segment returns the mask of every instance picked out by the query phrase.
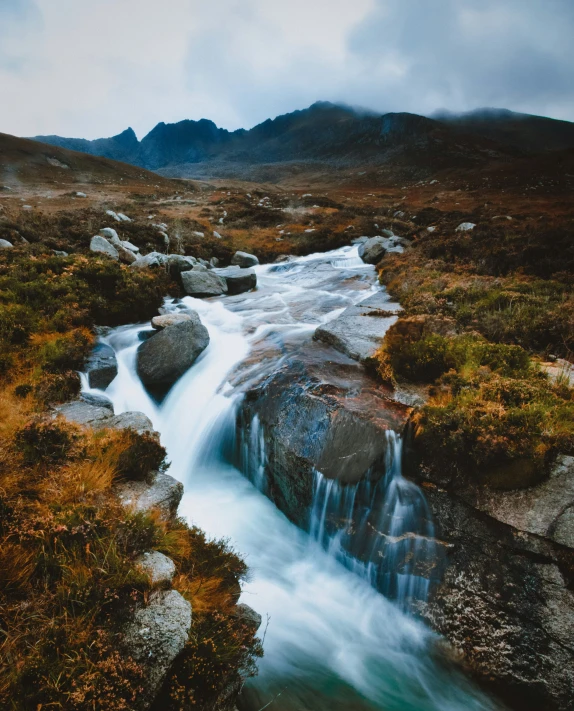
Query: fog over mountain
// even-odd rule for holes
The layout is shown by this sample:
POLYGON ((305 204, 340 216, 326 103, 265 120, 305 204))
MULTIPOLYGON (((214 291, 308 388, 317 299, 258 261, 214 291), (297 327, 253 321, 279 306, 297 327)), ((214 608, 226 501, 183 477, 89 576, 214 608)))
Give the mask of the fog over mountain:
POLYGON ((319 99, 369 107, 379 112, 400 111, 429 115, 439 109, 465 111, 484 106, 503 106, 512 110, 574 120, 574 43, 574 4, 569 0, 389 0, 230 0, 173 0, 159 5, 151 0, 101 0, 97 3, 71 3, 67 0, 4 0, 0 5, 0 80, 4 102, 0 130, 20 135, 54 134, 87 138, 116 135, 130 125, 140 138, 161 121, 168 123, 207 117, 228 130, 254 126, 266 119, 308 106, 319 99))

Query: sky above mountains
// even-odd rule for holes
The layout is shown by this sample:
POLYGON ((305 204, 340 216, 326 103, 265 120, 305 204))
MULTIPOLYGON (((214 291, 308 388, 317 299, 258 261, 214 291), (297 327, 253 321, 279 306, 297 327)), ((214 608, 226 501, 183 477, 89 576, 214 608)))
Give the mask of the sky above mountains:
POLYGON ((91 138, 113 135, 131 125, 140 138, 157 123, 207 117, 226 128, 250 127, 270 117, 308 106, 316 100, 343 102, 384 112, 397 110, 428 114, 444 107, 458 112, 482 106, 502 107, 574 121, 574 0, 162 0, 0 0, 0 131, 20 135, 54 134, 91 138))

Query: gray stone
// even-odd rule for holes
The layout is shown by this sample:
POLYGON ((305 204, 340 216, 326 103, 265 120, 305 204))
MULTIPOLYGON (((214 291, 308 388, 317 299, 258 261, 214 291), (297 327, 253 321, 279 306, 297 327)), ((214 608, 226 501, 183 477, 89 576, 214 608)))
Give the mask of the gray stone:
POLYGON ((182 255, 170 254, 167 260, 168 267, 171 275, 175 278, 184 271, 190 271, 198 262, 192 257, 187 257, 182 255))
POLYGON ((54 255, 57 256, 61 257, 65 257, 69 256, 68 252, 60 250, 53 250, 54 255))
POLYGON ((176 566, 172 559, 158 551, 148 551, 137 557, 134 564, 149 577, 151 585, 156 586, 162 584, 171 584, 176 572, 176 566))
POLYGON ((188 321, 192 321, 192 316, 187 313, 180 312, 176 313, 169 313, 153 317, 151 321, 152 327, 157 330, 161 330, 169 326, 188 321))
POLYGON ((231 264, 237 266, 246 268, 255 266, 259 264, 258 258, 254 255, 240 251, 237 251, 234 255, 231 261, 231 264))
POLYGON ((477 225, 474 223, 468 222, 464 222, 460 224, 459 224, 457 228, 456 227, 456 232, 470 231, 474 229, 477 225))
POLYGON ((227 284, 225 280, 211 271, 199 271, 195 267, 193 270, 183 272, 181 276, 183 287, 186 294, 196 297, 203 297, 218 296, 227 293, 227 284))
POLYGON ((10 241, 4 239, 0 239, 0 249, 9 249, 13 248, 13 244, 9 242, 10 241))
POLYGON ((400 306, 392 301, 386 291, 381 291, 367 298, 358 304, 349 307, 338 317, 321 326, 315 331, 314 338, 330 345, 355 360, 364 361, 372 357, 382 344, 385 334, 392 324, 396 322, 400 306))
POLYGON ((97 343, 86 363, 85 370, 86 370, 90 387, 105 390, 117 375, 118 369, 117 360, 114 350, 107 344, 101 342, 97 343))
POLYGON ((126 240, 121 240, 121 245, 125 248, 137 254, 140 250, 140 248, 130 242, 126 240))
POLYGON ((183 494, 183 485, 172 477, 160 471, 151 484, 144 481, 122 481, 115 485, 114 489, 122 505, 134 512, 145 512, 158 511, 163 518, 169 520, 175 516, 183 494))
POLYGON ((145 667, 146 672, 142 681, 143 689, 132 708, 143 711, 149 708, 155 699, 173 663, 187 643, 191 627, 192 617, 192 609, 190 603, 178 592, 174 590, 158 591, 151 594, 147 606, 138 608, 124 629, 123 646, 127 654, 145 667))
POLYGON ((137 357, 137 372, 143 383, 147 385, 171 385, 185 373, 207 346, 209 342, 209 334, 196 313, 192 312, 189 320, 168 326, 142 343, 138 348, 137 357))
POLYGON ((100 230, 100 234, 108 240, 113 246, 117 248, 122 247, 122 243, 120 239, 116 230, 112 228, 107 227, 100 230))
POLYGON ((383 237, 377 236, 369 239, 360 245, 358 251, 359 255, 365 263, 376 265, 384 256, 388 252, 403 252, 402 239, 396 236, 390 237, 383 237))
POLYGON ((209 261, 212 267, 218 267, 219 265, 220 260, 216 257, 212 257, 209 261))
POLYGON ((117 214, 114 211, 110 210, 106 210, 106 214, 111 217, 115 220, 119 222, 121 222, 121 220, 117 214))
POLYGON ((103 237, 99 235, 93 237, 90 243, 90 250, 94 252, 106 255, 116 260, 120 259, 119 258, 118 250, 103 237))
POLYGON ((135 411, 128 411, 115 416, 105 422, 105 427, 118 430, 129 429, 134 431, 141 435, 146 434, 154 436, 159 440, 159 433, 154 430, 152 422, 144 413, 135 411))
POLYGON ((246 604, 240 603, 235 607, 234 614, 255 634, 260 627, 262 622, 262 616, 246 604))
POLYGON ((133 268, 159 268, 167 264, 168 256, 158 252, 152 252, 146 255, 138 257, 134 263, 130 266, 133 268))
POLYGON ((121 221, 125 222, 129 222, 133 221, 129 217, 122 213, 117 213, 117 215, 120 219, 121 221))
POLYGON ((82 392, 80 395, 80 400, 90 405, 101 408, 105 408, 109 410, 112 415, 114 410, 112 401, 104 394, 99 394, 87 392, 82 392))
POLYGON ((103 421, 110 419, 111 414, 109 409, 104 407, 95 406, 79 400, 60 405, 55 408, 55 413, 64 417, 67 421, 84 426, 94 426, 101 425, 103 421))
POLYGON ((215 270, 218 276, 222 277, 226 280, 228 296, 234 295, 246 292, 255 288, 257 284, 257 277, 254 270, 231 266, 227 268, 215 270))

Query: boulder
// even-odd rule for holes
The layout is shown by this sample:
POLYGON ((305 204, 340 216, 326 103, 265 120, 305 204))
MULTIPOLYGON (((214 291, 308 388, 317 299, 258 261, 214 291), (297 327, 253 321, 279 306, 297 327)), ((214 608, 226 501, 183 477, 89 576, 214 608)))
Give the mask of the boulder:
POLYGON ((172 559, 157 551, 148 551, 137 557, 135 563, 136 567, 143 571, 149 578, 152 585, 155 586, 162 584, 171 584, 176 572, 176 567, 172 559))
POLYGON ((106 214, 111 217, 115 220, 119 222, 121 222, 121 220, 120 218, 114 211, 110 210, 106 210, 106 214))
POLYGON ((99 341, 94 348, 86 363, 85 371, 86 370, 90 387, 105 390, 114 379, 118 372, 118 366, 115 351, 108 345, 99 341))
POLYGON ((120 221, 126 222, 130 222, 133 221, 129 217, 122 213, 117 213, 118 218, 119 216, 120 221))
POLYGON ((136 261, 137 261, 137 257, 134 252, 122 246, 121 245, 118 249, 119 258, 122 263, 130 265, 136 261))
POLYGON ((231 261, 232 265, 241 267, 246 268, 255 266, 259 264, 259 261, 257 257, 251 254, 240 251, 237 251, 234 255, 231 261))
POLYGON ((205 349, 209 343, 209 333, 196 314, 192 312, 189 320, 168 326, 142 343, 138 348, 137 357, 137 372, 143 383, 148 386, 163 385, 171 385, 183 375, 205 349))
POLYGON ((117 250, 109 241, 102 236, 98 235, 93 237, 90 243, 90 250, 94 252, 106 255, 116 260, 120 259, 119 258, 119 254, 117 250))
POLYGON ((100 234, 108 240, 114 247, 118 248, 123 246, 121 241, 118 235, 117 231, 112 228, 107 227, 100 230, 100 234))
POLYGON ((152 327, 157 330, 161 330, 167 327, 192 320, 192 316, 190 314, 181 312, 182 313, 169 313, 153 317, 151 321, 152 327))
POLYGON ((196 297, 203 297, 218 296, 227 293, 227 285, 226 280, 211 271, 200 271, 195 267, 190 271, 186 271, 181 274, 181 277, 184 290, 188 295, 196 297))
POLYGON ((83 426, 98 427, 113 415, 107 407, 96 406, 80 400, 71 402, 55 407, 55 413, 64 417, 68 421, 83 426))
POLYGON ((217 275, 224 278, 226 282, 228 295, 234 295, 249 291, 257 286, 257 278, 254 270, 231 266, 231 267, 216 270, 217 275))
POLYGON ((168 268, 173 278, 175 278, 184 271, 190 271, 198 262, 192 257, 187 257, 182 255, 170 254, 167 260, 168 268))
POLYGON ((144 256, 138 257, 135 262, 132 263, 132 268, 158 268, 168 263, 168 256, 158 252, 152 252, 144 256))
POLYGON ((235 606, 234 612, 235 616, 240 619, 243 624, 251 630, 255 634, 260 627, 262 622, 262 616, 246 604, 241 603, 235 606))
POLYGON ((130 242, 126 240, 121 240, 121 245, 125 248, 135 253, 137 253, 141 250, 136 246, 130 242))
POLYGON ((0 239, 0 249, 9 249, 13 248, 13 244, 9 242, 10 241, 4 239, 0 239))
POLYGON ((192 618, 191 604, 178 592, 174 590, 152 592, 146 606, 138 608, 123 630, 123 647, 127 655, 144 666, 146 672, 141 683, 143 687, 133 707, 134 711, 144 711, 149 708, 155 699, 174 661, 184 648, 188 640, 192 618))
POLYGON ((112 417, 108 420, 101 424, 101 427, 109 428, 118 430, 129 429, 134 431, 141 435, 150 435, 159 442, 159 433, 154 430, 152 422, 144 413, 135 411, 128 411, 112 417))
POLYGON ((384 256, 388 252, 403 252, 402 239, 396 236, 388 237, 377 236, 369 239, 359 245, 358 253, 365 263, 376 265, 384 256))
POLYGON ((212 267, 218 267, 219 265, 220 260, 216 257, 212 257, 209 261, 212 267))
POLYGON ((133 480, 121 481, 114 486, 115 492, 123 506, 136 513, 156 511, 165 519, 169 520, 175 516, 183 494, 183 485, 168 474, 159 471, 152 483, 140 480, 133 480))
POLYGON ((456 232, 460 232, 469 231, 473 230, 476 226, 476 224, 475 223, 467 222, 462 222, 464 223, 459 224, 457 228, 456 227, 456 232))
POLYGON ((80 400, 90 405, 100 408, 105 408, 109 410, 111 415, 113 415, 113 403, 106 395, 86 392, 80 393, 80 400))

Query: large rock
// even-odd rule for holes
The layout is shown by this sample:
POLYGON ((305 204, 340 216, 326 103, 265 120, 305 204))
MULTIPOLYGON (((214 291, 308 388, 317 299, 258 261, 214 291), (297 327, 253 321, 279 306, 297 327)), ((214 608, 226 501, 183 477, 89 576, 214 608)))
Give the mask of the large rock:
POLYGON ((152 327, 156 330, 162 330, 166 327, 185 322, 192 321, 192 316, 188 313, 171 313, 159 315, 152 318, 151 323, 152 327))
POLYGON ((85 371, 86 370, 90 387, 105 390, 117 375, 118 371, 117 359, 114 350, 107 344, 101 342, 96 345, 86 363, 85 371))
POLYGON ((62 416, 68 421, 82 426, 97 427, 112 417, 113 413, 106 407, 96 406, 80 400, 71 402, 55 407, 55 413, 62 416))
POLYGON ((152 482, 130 480, 120 482, 114 486, 115 492, 123 506, 136 513, 140 512, 145 513, 156 511, 166 520, 172 519, 175 515, 183 494, 183 485, 171 476, 160 471, 152 482))
POLYGON ((384 464, 388 446, 387 431, 402 432, 413 409, 393 400, 392 390, 371 380, 360 365, 342 354, 313 342, 283 362, 282 367, 272 375, 253 385, 243 400, 238 415, 238 427, 243 455, 250 452, 239 464, 250 479, 260 476, 261 463, 258 450, 261 442, 267 442, 264 466, 267 493, 280 509, 297 525, 306 527, 313 497, 317 471, 343 484, 356 484, 370 472, 384 473, 384 464))
POLYGON ((254 255, 241 251, 237 251, 234 255, 231 261, 232 265, 241 267, 246 268, 255 266, 259 264, 258 258, 254 255))
POLYGON ((137 372, 143 383, 152 386, 162 386, 171 385, 185 373, 207 346, 209 342, 209 335, 207 329, 202 325, 197 313, 191 312, 191 320, 175 324, 165 328, 145 341, 139 346, 137 354, 137 372))
POLYGON ((249 291, 255 288, 257 284, 257 278, 254 270, 237 267, 232 266, 224 269, 216 269, 217 275, 224 278, 226 282, 228 295, 235 295, 249 291))
POLYGON ((568 515, 574 508, 574 457, 558 457, 548 480, 529 488, 515 491, 493 491, 479 481, 448 479, 416 467, 408 468, 411 477, 422 486, 436 525, 436 537, 446 545, 447 554, 444 576, 426 604, 419 605, 421 615, 460 651, 476 676, 481 678, 513 708, 522 711, 568 711, 574 696, 574 596, 569 571, 574 570, 574 538, 568 530, 568 515))
POLYGON ((395 236, 391 237, 384 237, 378 236, 368 239, 359 245, 358 253, 365 263, 376 265, 384 256, 388 252, 404 252, 401 238, 395 236))
POLYGON ((182 284, 186 294, 196 297, 202 297, 219 296, 227 293, 227 284, 225 280, 212 271, 203 271, 195 268, 190 271, 185 271, 181 273, 182 284))
POLYGON ((152 586, 171 584, 176 572, 176 567, 172 559, 157 551, 147 551, 139 556, 135 561, 136 567, 145 573, 149 578, 152 586))
POLYGON ((100 235, 96 235, 91 239, 90 246, 90 250, 97 253, 103 254, 117 260, 119 259, 119 254, 117 249, 106 239, 100 235))
POLYGON ((137 662, 143 665, 146 673, 142 682, 143 688, 132 708, 138 711, 143 711, 149 708, 155 699, 174 661, 186 645, 191 628, 192 610, 190 603, 178 592, 174 590, 158 591, 151 594, 147 605, 138 609, 124 628, 123 645, 125 652, 137 662))
POLYGON ((159 433, 154 429, 151 421, 144 413, 135 411, 128 411, 112 417, 104 423, 101 423, 103 427, 119 430, 131 429, 141 435, 150 435, 159 442, 159 433))
POLYGON ((10 241, 4 239, 0 239, 0 249, 9 249, 13 248, 13 244, 9 242, 10 241))
POLYGON ((382 344, 385 334, 392 324, 396 322, 400 306, 392 301, 386 291, 381 291, 348 308, 338 317, 317 328, 314 335, 315 339, 325 342, 355 360, 365 361, 372 357, 382 344))
POLYGON ((197 263, 197 261, 194 257, 190 257, 176 254, 169 254, 167 260, 168 268, 172 277, 176 277, 183 272, 191 270, 197 263))
POLYGON ((123 246, 121 241, 116 230, 115 229, 106 227, 100 230, 100 234, 110 242, 114 247, 119 248, 123 246))
POLYGON ((139 256, 131 265, 132 268, 142 269, 143 268, 154 268, 156 269, 162 267, 168 263, 168 256, 158 252, 152 252, 144 256, 139 256))

